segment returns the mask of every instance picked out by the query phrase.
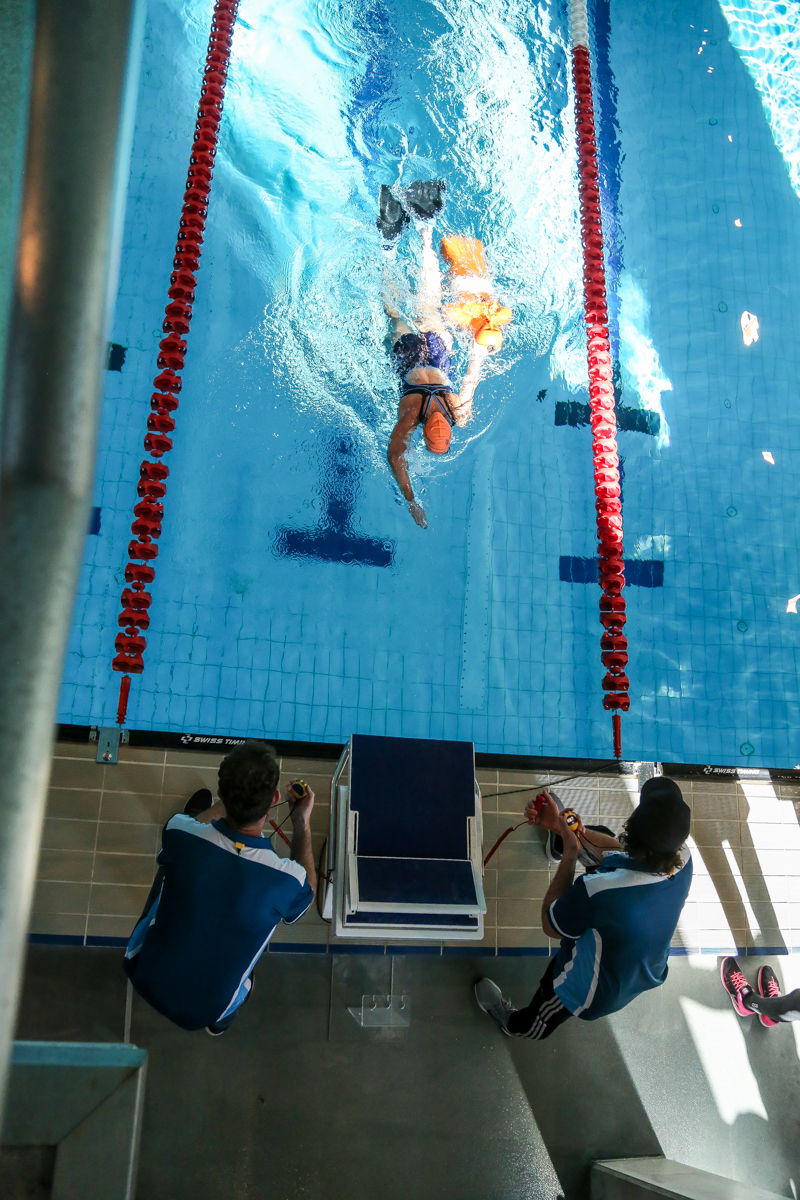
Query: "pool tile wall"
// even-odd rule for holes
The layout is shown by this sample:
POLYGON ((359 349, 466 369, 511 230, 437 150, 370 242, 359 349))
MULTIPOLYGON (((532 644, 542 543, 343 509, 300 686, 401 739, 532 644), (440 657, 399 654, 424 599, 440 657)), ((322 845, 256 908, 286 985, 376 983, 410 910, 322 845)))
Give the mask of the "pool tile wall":
MULTIPOLYGON (((155 858, 163 825, 200 786, 215 790, 218 761, 207 753, 121 748, 117 765, 96 764, 96 744, 61 743, 56 746, 30 932, 37 940, 124 944, 142 910, 155 873, 155 858)), ((800 784, 681 781, 682 792, 691 807, 695 877, 672 952, 800 952, 800 784)), ((487 905, 484 940, 478 944, 485 954, 548 954, 557 947, 541 931, 541 904, 554 870, 546 859, 538 831, 524 826, 505 841, 487 867, 484 883, 487 905)), ((484 853, 507 827, 517 822, 531 790, 562 774, 498 770, 478 771, 484 810, 484 853)), ((561 798, 575 807, 587 824, 605 824, 617 833, 634 806, 635 779, 587 777, 553 785, 561 798)), ((313 849, 317 859, 329 829, 332 762, 285 757, 281 761, 281 785, 301 775, 317 794, 312 820, 313 849)), ((320 950, 355 943, 336 939, 313 906, 297 924, 277 927, 270 950, 320 950)), ((476 943, 424 943, 425 952, 463 953, 476 943)), ((277 836, 272 842, 280 856, 289 852, 277 836)))

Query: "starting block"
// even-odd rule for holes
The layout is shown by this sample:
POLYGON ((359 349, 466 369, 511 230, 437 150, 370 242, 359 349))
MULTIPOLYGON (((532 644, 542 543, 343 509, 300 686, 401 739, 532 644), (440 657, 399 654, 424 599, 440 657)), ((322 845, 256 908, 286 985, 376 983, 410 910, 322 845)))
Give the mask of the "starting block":
POLYGON ((483 887, 481 794, 475 776, 473 743, 353 735, 341 756, 332 780, 330 833, 322 866, 322 916, 332 922, 337 937, 376 940, 481 940, 486 909, 483 887))

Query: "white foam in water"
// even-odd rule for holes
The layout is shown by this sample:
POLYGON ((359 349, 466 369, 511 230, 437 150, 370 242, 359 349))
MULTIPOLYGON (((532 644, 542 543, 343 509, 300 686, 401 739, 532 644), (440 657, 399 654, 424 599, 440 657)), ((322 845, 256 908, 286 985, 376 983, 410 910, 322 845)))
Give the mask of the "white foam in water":
POLYGON ((730 28, 730 39, 755 81, 776 143, 787 165, 794 189, 800 196, 800 0, 749 0, 745 3, 735 4, 720 0, 720 6, 730 28))
MULTIPOLYGON (((375 467, 383 469, 386 440, 396 416, 397 387, 386 345, 387 323, 380 298, 385 268, 399 285, 401 311, 409 315, 408 283, 416 277, 420 240, 412 231, 403 235, 396 253, 385 255, 375 223, 379 184, 443 177, 447 183, 445 209, 436 233, 457 232, 482 238, 500 297, 515 310, 503 353, 487 364, 486 375, 506 375, 523 356, 551 354, 551 371, 574 390, 587 385, 573 118, 564 27, 553 28, 549 6, 502 0, 442 0, 421 10, 409 5, 374 6, 250 1, 243 4, 226 104, 230 122, 218 163, 235 195, 239 214, 234 247, 264 282, 268 298, 263 326, 244 335, 243 352, 279 361, 296 407, 356 430, 375 467), (422 53, 418 34, 420 19, 428 25, 422 53)), ((444 463, 421 455, 414 469, 429 473, 447 471, 507 400, 501 387, 491 399, 485 385, 478 393, 475 419, 444 463)), ((456 378, 465 364, 464 341, 456 351, 456 378)))
POLYGON ((673 384, 664 374, 657 352, 649 335, 649 307, 641 288, 629 272, 623 272, 619 287, 620 313, 619 323, 620 343, 620 361, 625 381, 639 397, 642 408, 658 414, 660 418, 657 442, 660 448, 670 444, 669 427, 665 416, 661 398, 664 391, 673 391, 673 384))

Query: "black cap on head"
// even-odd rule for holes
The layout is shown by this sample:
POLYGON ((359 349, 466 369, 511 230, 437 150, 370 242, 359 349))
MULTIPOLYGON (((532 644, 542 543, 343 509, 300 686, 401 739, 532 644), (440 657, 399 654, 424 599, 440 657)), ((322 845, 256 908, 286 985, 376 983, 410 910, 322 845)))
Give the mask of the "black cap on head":
POLYGON ((655 852, 666 853, 677 851, 685 842, 690 832, 690 810, 683 798, 678 784, 674 780, 662 776, 648 779, 641 789, 639 805, 628 820, 627 827, 629 837, 636 843, 655 852))

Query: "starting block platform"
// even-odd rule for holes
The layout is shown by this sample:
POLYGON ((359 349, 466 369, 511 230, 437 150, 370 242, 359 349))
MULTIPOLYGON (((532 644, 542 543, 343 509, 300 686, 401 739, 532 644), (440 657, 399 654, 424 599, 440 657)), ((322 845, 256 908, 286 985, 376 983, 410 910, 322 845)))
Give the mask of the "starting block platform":
POLYGON ((322 916, 333 923, 335 936, 346 938, 433 940, 481 940, 486 906, 482 885, 482 817, 480 792, 475 776, 473 743, 359 735, 353 735, 341 756, 332 780, 330 832, 322 869, 322 916))

